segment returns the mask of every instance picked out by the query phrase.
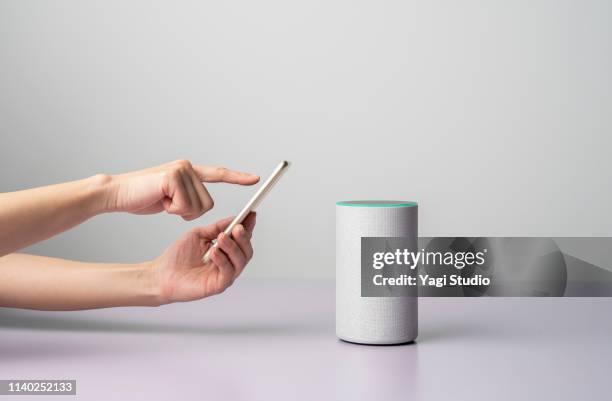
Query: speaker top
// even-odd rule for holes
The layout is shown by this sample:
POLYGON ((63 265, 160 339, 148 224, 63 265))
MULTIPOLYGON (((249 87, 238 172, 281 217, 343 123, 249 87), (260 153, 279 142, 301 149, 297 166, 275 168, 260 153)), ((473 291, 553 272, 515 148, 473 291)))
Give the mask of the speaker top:
POLYGON ((342 201, 336 202, 336 206, 362 207, 413 207, 418 206, 417 202, 408 201, 386 200, 357 200, 353 201, 342 201))

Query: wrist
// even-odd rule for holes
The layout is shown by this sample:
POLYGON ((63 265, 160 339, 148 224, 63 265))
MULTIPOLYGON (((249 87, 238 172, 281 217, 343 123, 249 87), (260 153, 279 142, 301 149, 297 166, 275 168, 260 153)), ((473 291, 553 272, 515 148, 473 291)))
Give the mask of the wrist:
POLYGON ((138 295, 142 301, 141 305, 150 306, 159 306, 168 303, 163 297, 162 290, 154 264, 154 262, 145 262, 136 265, 136 274, 139 285, 137 286, 138 295))
POLYGON ((93 215, 94 215, 116 211, 116 194, 117 192, 114 177, 107 174, 97 174, 86 179, 89 188, 92 194, 91 211, 93 215))
POLYGON ((144 263, 147 268, 147 276, 145 280, 148 284, 149 290, 154 294, 155 302, 154 300, 155 306, 158 306, 173 303, 170 295, 171 289, 167 286, 160 268, 160 258, 155 258, 157 259, 144 263))

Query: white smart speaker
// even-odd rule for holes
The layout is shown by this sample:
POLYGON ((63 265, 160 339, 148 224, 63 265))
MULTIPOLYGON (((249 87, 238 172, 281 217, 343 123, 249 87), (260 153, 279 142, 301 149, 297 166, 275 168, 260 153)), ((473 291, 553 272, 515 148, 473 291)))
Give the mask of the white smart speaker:
MULTIPOLYGON (((418 228, 418 207, 415 202, 399 201, 344 201, 336 203, 336 333, 339 338, 346 341, 365 344, 396 344, 412 342, 416 339, 418 330, 418 297, 361 297, 361 239, 365 237, 401 237, 409 239, 413 247, 417 248, 418 228)), ((418 249, 409 249, 416 252, 418 249)))

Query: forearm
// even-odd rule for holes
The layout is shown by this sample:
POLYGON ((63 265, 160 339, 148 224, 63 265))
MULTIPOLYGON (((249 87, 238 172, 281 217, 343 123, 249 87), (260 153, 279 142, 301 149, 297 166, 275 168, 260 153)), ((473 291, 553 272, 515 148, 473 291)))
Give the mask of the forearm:
POLYGON ((22 254, 10 254, 0 258, 0 306, 44 310, 74 310, 123 306, 155 306, 161 303, 158 289, 150 264, 104 264, 86 263, 22 254))
POLYGON ((106 211, 108 186, 111 177, 98 175, 86 179, 60 184, 20 191, 0 194, 0 256, 7 254, 57 234, 79 224, 95 215, 106 211))

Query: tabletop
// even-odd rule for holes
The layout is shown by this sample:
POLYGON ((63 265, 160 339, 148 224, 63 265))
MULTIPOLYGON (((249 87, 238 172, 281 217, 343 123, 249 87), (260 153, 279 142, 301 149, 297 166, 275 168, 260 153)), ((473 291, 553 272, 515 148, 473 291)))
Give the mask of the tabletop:
MULTIPOLYGON (((242 279, 220 296, 196 302, 175 304, 154 308, 119 308, 73 312, 47 312, 0 309, 0 379, 77 379, 77 396, 55 396, 53 400, 67 399, 102 400, 282 400, 507 400, 528 399, 549 400, 610 399, 612 371, 612 298, 423 298, 419 300, 419 337, 415 343, 396 346, 370 346, 347 343, 336 339, 334 329, 334 282, 321 280, 242 279)), ((40 396, 20 396, 19 400, 41 400, 40 396)))

